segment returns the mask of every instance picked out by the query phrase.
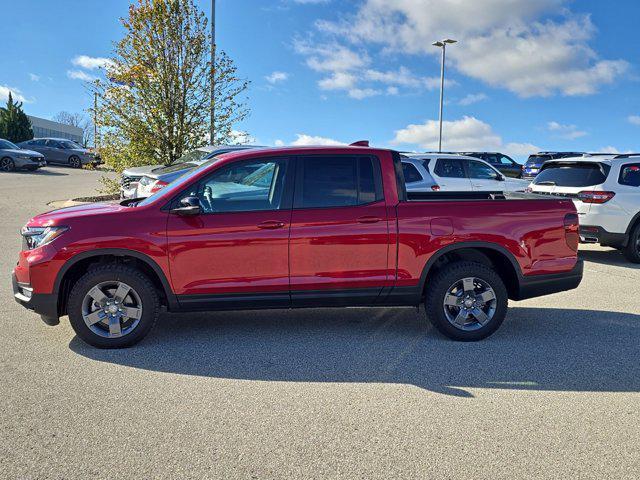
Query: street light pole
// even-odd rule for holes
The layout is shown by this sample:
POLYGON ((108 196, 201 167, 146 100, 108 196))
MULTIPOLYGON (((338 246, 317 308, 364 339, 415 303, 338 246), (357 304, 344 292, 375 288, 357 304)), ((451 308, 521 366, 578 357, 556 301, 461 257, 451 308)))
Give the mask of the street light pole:
POLYGON ((212 0, 211 11, 211 75, 210 82, 211 86, 210 97, 210 144, 214 144, 215 140, 215 74, 216 68, 215 64, 216 56, 216 31, 215 0, 212 0))
POLYGON ((458 41, 450 39, 445 39, 440 41, 435 42, 431 44, 442 49, 441 68, 440 102, 439 107, 439 141, 438 152, 442 152, 442 139, 443 117, 444 84, 445 68, 446 46, 448 44, 452 44, 458 41))

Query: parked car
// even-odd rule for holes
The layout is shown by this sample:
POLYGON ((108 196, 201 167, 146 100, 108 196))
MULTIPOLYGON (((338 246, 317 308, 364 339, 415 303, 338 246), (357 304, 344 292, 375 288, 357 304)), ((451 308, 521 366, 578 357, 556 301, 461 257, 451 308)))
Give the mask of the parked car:
POLYGON ((214 157, 228 152, 260 147, 247 145, 221 145, 213 146, 209 145, 197 148, 182 156, 170 165, 152 165, 140 167, 133 167, 125 170, 122 175, 120 193, 121 199, 145 198, 173 181, 191 169, 199 166, 214 157))
POLYGON ((549 160, 582 156, 586 152, 541 152, 530 155, 525 163, 521 178, 531 180, 536 177, 544 163, 549 160))
POLYGON ((491 165, 507 177, 516 178, 522 178, 522 174, 524 166, 518 163, 510 157, 504 154, 497 152, 461 152, 461 155, 478 158, 483 160, 491 165))
POLYGON ((506 177, 495 168, 484 161, 477 158, 464 156, 457 154, 430 153, 428 154, 404 154, 403 167, 406 171, 405 176, 408 191, 426 191, 430 190, 455 191, 506 191, 511 192, 524 191, 530 182, 518 179, 506 177))
POLYGON ((0 171, 12 171, 16 169, 24 169, 34 171, 41 167, 45 166, 46 162, 44 156, 37 152, 30 150, 21 148, 8 140, 0 139, 0 171))
POLYGON ((62 138, 39 138, 19 143, 19 147, 28 148, 37 151, 43 155, 48 163, 66 165, 75 168, 80 168, 84 165, 90 164, 96 165, 101 163, 101 159, 98 154, 87 149, 70 140, 62 138))
POLYGON ((530 187, 532 192, 570 198, 574 201, 580 218, 580 233, 581 241, 587 243, 595 243, 620 249, 631 262, 640 263, 640 155, 635 156, 621 155, 608 158, 599 156, 570 158, 546 162, 530 187))
POLYGON ((445 336, 470 342, 490 336, 504 320, 510 299, 524 299, 576 288, 582 278, 582 263, 577 259, 578 217, 572 201, 521 194, 494 195, 482 192, 406 192, 399 153, 387 150, 352 146, 255 149, 230 153, 191 172, 145 199, 83 205, 37 215, 21 230, 25 242, 12 276, 16 301, 40 314, 47 323, 56 324, 66 314, 79 338, 98 348, 129 347, 142 339, 152 328, 162 305, 172 311, 357 306, 424 306, 430 320, 445 336))

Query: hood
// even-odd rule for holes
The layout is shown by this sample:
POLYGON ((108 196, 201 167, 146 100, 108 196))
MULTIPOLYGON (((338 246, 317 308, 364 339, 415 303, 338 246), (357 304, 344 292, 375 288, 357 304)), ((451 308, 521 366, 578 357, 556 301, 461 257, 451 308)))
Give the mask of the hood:
POLYGON ((130 208, 121 205, 116 201, 111 202, 95 203, 73 206, 55 210, 38 215, 34 217, 27 222, 27 226, 42 226, 67 225, 80 218, 121 212, 130 208))
POLYGON ((147 175, 154 172, 155 170, 164 168, 164 165, 146 165, 148 166, 135 167, 129 168, 123 171, 123 175, 128 176, 140 176, 147 175))
POLYGON ((32 150, 24 149, 4 149, 3 152, 8 152, 11 154, 16 155, 20 155, 33 157, 33 156, 37 157, 41 157, 44 158, 44 155, 41 154, 32 150))

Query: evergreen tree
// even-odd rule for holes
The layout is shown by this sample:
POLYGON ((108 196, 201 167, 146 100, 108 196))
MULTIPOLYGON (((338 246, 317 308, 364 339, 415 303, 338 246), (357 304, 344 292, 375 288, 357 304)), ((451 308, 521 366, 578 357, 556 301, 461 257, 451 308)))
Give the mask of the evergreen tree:
POLYGON ((0 107, 0 137, 16 143, 32 139, 34 137, 30 120, 22 109, 22 102, 14 102, 10 92, 6 107, 0 107))

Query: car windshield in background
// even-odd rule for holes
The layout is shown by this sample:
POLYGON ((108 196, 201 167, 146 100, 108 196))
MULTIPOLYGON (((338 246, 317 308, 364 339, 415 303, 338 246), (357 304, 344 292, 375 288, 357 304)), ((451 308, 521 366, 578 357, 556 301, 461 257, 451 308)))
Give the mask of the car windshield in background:
POLYGON ((534 185, 549 185, 563 187, 584 187, 602 184, 606 179, 610 169, 610 166, 598 163, 578 163, 570 164, 562 163, 564 164, 550 165, 546 166, 533 182, 534 185))
POLYGON ((0 149, 13 149, 18 150, 21 148, 16 145, 8 141, 4 140, 0 140, 0 149))
POLYGON ((197 162, 205 158, 210 152, 200 149, 196 149, 187 153, 173 162, 170 166, 177 165, 181 165, 185 163, 190 163, 197 162))
POLYGON ((551 159, 551 157, 547 155, 532 155, 528 158, 527 163, 543 163, 551 159))
POLYGON ((61 141, 59 142, 62 147, 66 149, 80 149, 84 148, 74 142, 68 141, 61 141))

